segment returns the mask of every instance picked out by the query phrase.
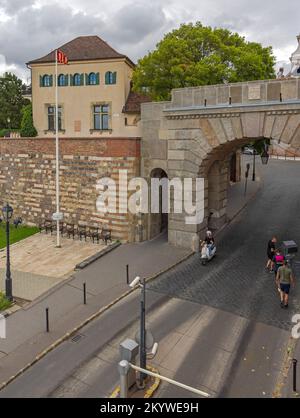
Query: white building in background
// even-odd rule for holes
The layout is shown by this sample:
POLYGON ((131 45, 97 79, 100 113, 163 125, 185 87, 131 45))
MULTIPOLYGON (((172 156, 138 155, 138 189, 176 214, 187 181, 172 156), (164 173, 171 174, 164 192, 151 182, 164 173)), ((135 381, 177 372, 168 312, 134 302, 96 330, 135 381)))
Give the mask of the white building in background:
POLYGON ((287 76, 294 77, 300 77, 300 34, 297 36, 298 46, 296 50, 292 55, 290 59, 292 65, 290 74, 287 76))

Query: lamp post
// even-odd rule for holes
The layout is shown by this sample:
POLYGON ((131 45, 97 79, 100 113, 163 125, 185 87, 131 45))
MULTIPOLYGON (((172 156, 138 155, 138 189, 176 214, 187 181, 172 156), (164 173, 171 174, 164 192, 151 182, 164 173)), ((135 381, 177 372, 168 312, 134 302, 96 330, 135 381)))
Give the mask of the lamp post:
POLYGON ((7 252, 6 263, 6 279, 5 283, 6 297, 9 301, 13 301, 12 288, 12 282, 10 266, 10 243, 9 236, 10 228, 9 230, 10 222, 11 217, 12 219, 13 212, 13 208, 7 203, 2 209, 3 217, 6 223, 6 248, 7 252))
POLYGON ((256 152, 254 148, 253 151, 253 166, 252 181, 255 181, 256 179, 256 152))
MULTIPOLYGON (((146 318, 145 314, 146 292, 146 285, 145 278, 141 279, 138 275, 129 285, 132 289, 133 288, 138 285, 141 289, 140 306, 140 359, 140 368, 146 369, 147 358, 146 345, 146 318)), ((146 376, 141 371, 140 376, 140 385, 143 386, 144 380, 146 376)))

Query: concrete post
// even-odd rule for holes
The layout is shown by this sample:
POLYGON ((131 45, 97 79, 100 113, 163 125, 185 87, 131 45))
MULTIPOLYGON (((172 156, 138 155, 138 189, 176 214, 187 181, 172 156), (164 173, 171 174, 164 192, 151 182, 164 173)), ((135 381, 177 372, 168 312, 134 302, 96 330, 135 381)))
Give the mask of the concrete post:
POLYGON ((120 398, 128 398, 128 374, 130 367, 129 363, 125 360, 121 360, 118 365, 118 369, 120 376, 120 398))

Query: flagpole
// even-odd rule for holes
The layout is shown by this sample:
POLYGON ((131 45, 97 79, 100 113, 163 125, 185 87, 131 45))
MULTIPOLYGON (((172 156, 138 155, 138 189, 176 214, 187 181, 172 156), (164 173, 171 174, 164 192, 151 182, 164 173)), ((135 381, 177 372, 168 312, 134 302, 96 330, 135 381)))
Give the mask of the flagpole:
MULTIPOLYGON (((58 123, 59 123, 58 104, 58 51, 56 48, 55 55, 55 120, 56 142, 56 209, 57 217, 60 211, 60 204, 59 171, 59 137, 58 132, 59 128, 58 123)), ((56 219, 57 227, 57 240, 56 247, 59 248, 61 247, 60 238, 60 222, 58 218, 56 219)))

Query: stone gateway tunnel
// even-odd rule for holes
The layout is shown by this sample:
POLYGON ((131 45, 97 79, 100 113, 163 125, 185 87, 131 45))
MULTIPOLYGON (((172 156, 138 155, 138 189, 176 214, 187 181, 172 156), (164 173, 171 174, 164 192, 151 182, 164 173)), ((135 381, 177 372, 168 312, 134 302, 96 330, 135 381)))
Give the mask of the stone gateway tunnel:
POLYGON ((205 178, 205 212, 204 221, 197 225, 187 225, 185 221, 186 213, 178 214, 170 213, 167 220, 162 215, 160 219, 157 214, 143 215, 141 222, 143 233, 143 239, 150 239, 161 231, 162 226, 168 224, 168 236, 169 242, 178 246, 193 247, 207 227, 218 229, 226 222, 227 189, 231 171, 232 162, 238 164, 237 152, 245 145, 252 141, 267 139, 295 150, 300 149, 300 79, 295 78, 211 86, 173 90, 171 102, 151 103, 144 104, 142 108, 142 176, 148 180, 161 173, 161 177, 175 178, 205 178))

